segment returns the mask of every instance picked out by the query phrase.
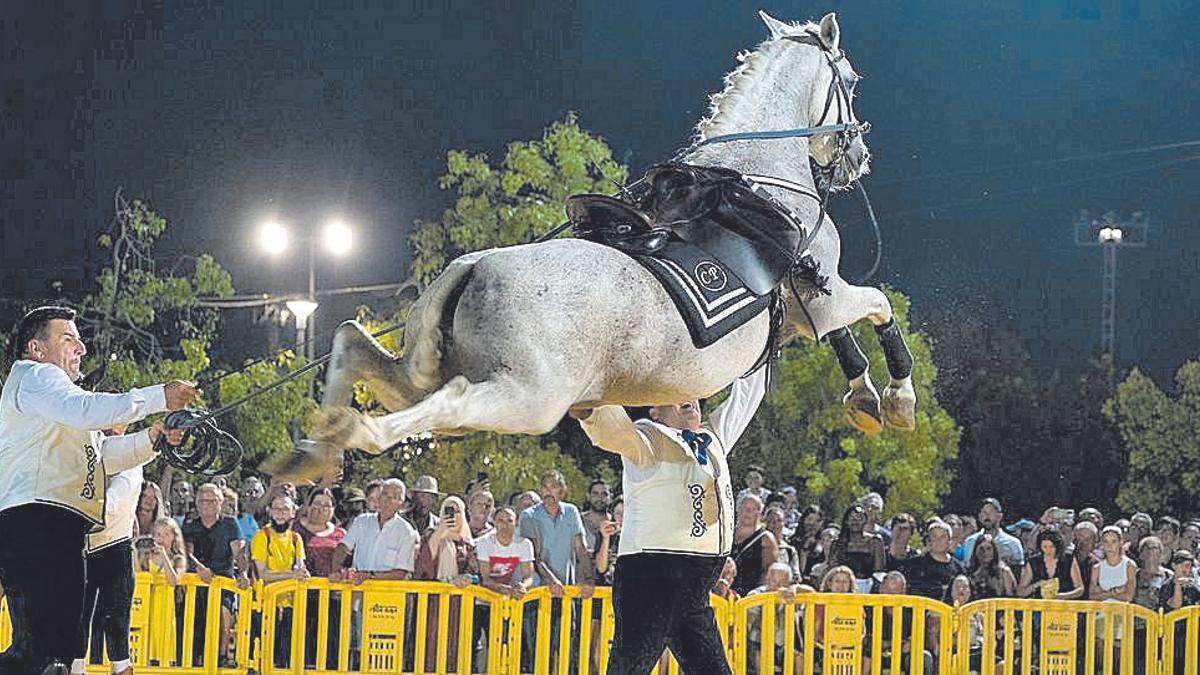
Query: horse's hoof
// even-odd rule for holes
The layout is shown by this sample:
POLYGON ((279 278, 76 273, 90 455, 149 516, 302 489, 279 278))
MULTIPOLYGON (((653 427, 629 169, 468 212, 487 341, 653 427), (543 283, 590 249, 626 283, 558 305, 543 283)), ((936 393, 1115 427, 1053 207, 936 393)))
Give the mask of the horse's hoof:
POLYGON ((883 429, 883 421, 880 415, 880 401, 874 390, 866 387, 851 390, 843 398, 843 405, 849 424, 858 430, 868 434, 879 434, 883 429))
POLYGON ((885 389, 881 402, 881 409, 884 422, 888 427, 902 431, 913 431, 915 427, 915 413, 916 399, 912 392, 890 386, 885 389))
POLYGON ((286 481, 301 485, 314 484, 337 484, 340 479, 342 467, 342 453, 335 446, 307 439, 299 441, 291 453, 278 453, 269 457, 261 463, 259 469, 272 477, 273 481, 286 481))

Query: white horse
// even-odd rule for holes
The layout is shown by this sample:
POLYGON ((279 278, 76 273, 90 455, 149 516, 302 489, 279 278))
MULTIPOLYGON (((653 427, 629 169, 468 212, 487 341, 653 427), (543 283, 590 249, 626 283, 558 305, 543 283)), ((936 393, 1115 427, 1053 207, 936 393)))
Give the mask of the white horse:
MULTIPOLYGON (((619 250, 580 239, 556 239, 547 242, 474 252, 455 259, 416 301, 407 323, 402 357, 387 352, 355 322, 344 323, 336 333, 322 401, 311 436, 290 459, 276 462, 275 473, 299 477, 330 476, 340 464, 341 449, 353 447, 375 453, 418 433, 460 434, 472 431, 532 434, 549 433, 568 412, 608 404, 642 406, 702 398, 716 393, 753 366, 768 340, 769 320, 765 311, 707 348, 697 349, 667 293, 647 270, 619 250), (348 407, 355 382, 363 380, 389 414, 371 417, 348 407)), ((754 51, 740 56, 741 65, 726 77, 726 90, 713 97, 712 113, 696 127, 700 139, 733 133, 856 121, 850 102, 857 77, 840 48, 840 29, 833 13, 817 24, 791 25, 760 13, 772 35, 754 51)), ((860 133, 846 136, 830 133, 811 138, 738 141, 705 145, 682 159, 689 164, 725 166, 743 173, 776 176, 817 193, 809 161, 828 169, 835 187, 846 187, 867 171, 868 151, 860 133)), ((866 317, 877 326, 891 326, 892 308, 879 289, 851 285, 837 274, 841 243, 835 226, 827 221, 808 248, 827 279, 829 293, 802 304, 789 295, 783 340, 799 334, 816 340, 866 317)), ((912 428, 915 398, 909 373, 894 373, 880 402, 863 363, 859 374, 850 369, 851 389, 845 403, 855 425, 876 431, 880 420, 900 428, 912 428)), ((819 203, 788 190, 771 190, 810 228, 818 221, 819 203)))

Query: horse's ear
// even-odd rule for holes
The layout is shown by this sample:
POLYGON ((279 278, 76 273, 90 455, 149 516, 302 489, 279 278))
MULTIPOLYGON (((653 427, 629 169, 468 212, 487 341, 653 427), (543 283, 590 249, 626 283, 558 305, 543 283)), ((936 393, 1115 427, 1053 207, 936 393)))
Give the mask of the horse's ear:
POLYGON ((770 15, 764 10, 760 10, 759 15, 770 31, 772 38, 778 38, 790 33, 790 26, 786 23, 775 18, 770 15))
POLYGON ((840 42, 840 30, 835 13, 831 12, 824 16, 820 22, 820 39, 827 49, 831 51, 838 51, 840 42))

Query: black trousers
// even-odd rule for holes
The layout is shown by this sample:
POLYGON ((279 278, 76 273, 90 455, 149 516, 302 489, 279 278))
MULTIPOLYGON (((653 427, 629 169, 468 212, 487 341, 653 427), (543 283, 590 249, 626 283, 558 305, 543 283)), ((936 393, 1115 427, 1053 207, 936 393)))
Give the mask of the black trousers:
POLYGON ((88 554, 86 558, 87 572, 83 609, 78 628, 76 658, 84 658, 91 644, 93 662, 100 663, 101 636, 110 661, 129 660, 130 619, 135 580, 132 565, 132 549, 130 541, 126 540, 88 554))
POLYGON ((4 587, 9 607, 13 630, 13 643, 0 657, 0 673, 7 675, 40 675, 48 661, 57 660, 69 666, 75 656, 77 640, 76 633, 83 606, 86 573, 84 553, 85 536, 91 525, 85 518, 63 508, 40 504, 28 504, 0 511, 0 582, 4 587))
POLYGON ((639 675, 650 673, 665 648, 669 647, 687 675, 710 674, 727 675, 731 673, 713 611, 709 603, 709 594, 723 567, 724 558, 674 554, 640 553, 618 558, 614 574, 613 599, 615 618, 615 634, 608 667, 608 675, 639 675))

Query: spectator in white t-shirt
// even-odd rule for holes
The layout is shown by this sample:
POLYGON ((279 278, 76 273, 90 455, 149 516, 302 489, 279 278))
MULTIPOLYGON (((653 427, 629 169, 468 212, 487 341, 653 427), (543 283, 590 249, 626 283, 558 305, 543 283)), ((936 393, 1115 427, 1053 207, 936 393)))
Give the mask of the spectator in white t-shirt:
POLYGON ((479 562, 481 583, 485 587, 515 599, 520 599, 526 592, 532 581, 534 555, 532 541, 516 534, 516 515, 513 508, 505 506, 496 511, 494 518, 495 529, 476 541, 476 555, 479 562))
POLYGON ((412 525, 399 515, 399 509, 405 498, 406 486, 400 479, 392 478, 383 482, 379 492, 377 513, 362 513, 352 523, 345 537, 335 550, 330 580, 335 582, 346 581, 357 584, 369 580, 407 580, 413 574, 418 536, 412 525), (343 563, 352 552, 354 564, 352 568, 343 570, 343 563))

